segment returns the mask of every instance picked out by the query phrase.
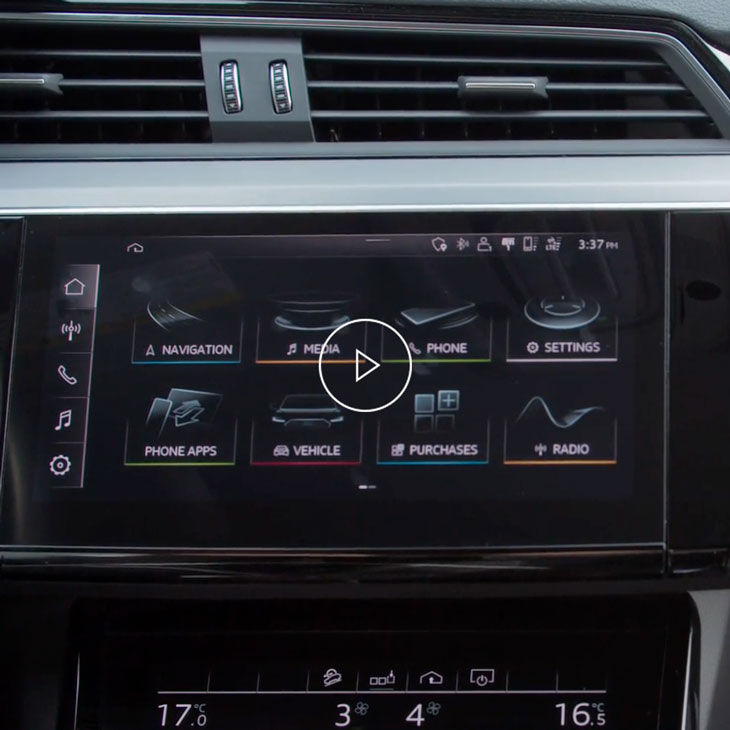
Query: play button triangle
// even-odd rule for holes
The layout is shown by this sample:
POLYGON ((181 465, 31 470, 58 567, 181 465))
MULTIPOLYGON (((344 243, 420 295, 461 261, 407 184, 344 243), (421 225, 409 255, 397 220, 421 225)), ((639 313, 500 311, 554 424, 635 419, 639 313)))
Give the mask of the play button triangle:
POLYGON ((356 349, 355 356, 355 382, 359 382, 379 368, 381 364, 370 357, 359 349, 356 349))

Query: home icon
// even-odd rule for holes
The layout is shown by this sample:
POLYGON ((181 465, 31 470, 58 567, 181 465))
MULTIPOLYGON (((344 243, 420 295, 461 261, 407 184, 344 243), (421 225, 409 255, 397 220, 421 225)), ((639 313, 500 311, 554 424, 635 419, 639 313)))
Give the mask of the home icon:
POLYGON ((439 686, 444 684, 444 676, 436 671, 428 671, 419 677, 419 684, 422 685, 435 686, 439 686))
POLYGON ((81 281, 77 278, 74 278, 64 284, 64 290, 66 296, 82 296, 87 285, 81 281))
POLYGON ((132 253, 139 254, 144 252, 144 248, 141 244, 137 242, 133 242, 127 246, 126 250, 128 253, 132 253))

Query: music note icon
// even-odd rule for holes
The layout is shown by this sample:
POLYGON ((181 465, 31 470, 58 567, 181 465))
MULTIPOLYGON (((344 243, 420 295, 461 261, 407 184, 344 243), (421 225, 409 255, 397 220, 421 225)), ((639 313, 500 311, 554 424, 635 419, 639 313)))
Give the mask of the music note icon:
POLYGON ((54 429, 55 431, 59 431, 65 428, 70 428, 72 421, 72 409, 61 411, 58 415, 58 422, 54 429))
POLYGON ((297 343, 289 343, 289 348, 287 352, 287 356, 295 355, 297 351, 297 343))

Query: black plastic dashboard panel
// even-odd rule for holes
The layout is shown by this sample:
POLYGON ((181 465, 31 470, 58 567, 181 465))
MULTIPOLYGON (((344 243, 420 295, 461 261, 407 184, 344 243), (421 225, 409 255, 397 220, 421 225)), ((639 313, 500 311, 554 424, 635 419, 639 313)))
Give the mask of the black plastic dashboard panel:
POLYGON ((669 541, 678 547, 727 545, 730 541, 730 493, 726 485, 730 462, 726 433, 730 401, 727 385, 727 374, 730 367, 730 245, 730 217, 726 214, 676 214, 672 221, 672 249, 671 399, 670 406, 672 417, 669 446, 669 541))
POLYGON ((692 609, 685 597, 654 599, 581 600, 473 603, 461 601, 324 603, 300 602, 295 615, 284 605, 158 603, 84 602, 77 607, 68 655, 68 699, 59 727, 63 730, 173 727, 176 723, 225 729, 248 725, 284 728, 316 728, 341 723, 363 728, 428 727, 558 728, 583 725, 618 730, 648 727, 670 730, 682 728, 688 696, 692 609))
MULTIPOLYGON (((660 215, 573 214, 546 215, 300 216, 221 218, 29 218, 6 452, 2 532, 5 545, 21 547, 312 549, 333 550, 534 548, 580 546, 658 548, 663 542, 664 217, 660 215), (342 354, 359 346, 389 373, 364 399, 392 389, 412 360, 413 385, 391 411, 360 414, 323 400, 316 353, 335 327, 362 316, 385 321, 408 334, 409 355, 379 326, 340 342, 342 354), (520 416, 548 423, 552 440, 518 435, 520 416), (207 326, 200 318, 217 324, 205 348, 196 349, 207 326), (562 437, 571 428, 587 429, 579 440, 562 437), (178 326, 188 329, 182 338, 169 334, 178 326)), ((335 353, 323 366, 335 396, 351 386, 353 361, 335 353)))

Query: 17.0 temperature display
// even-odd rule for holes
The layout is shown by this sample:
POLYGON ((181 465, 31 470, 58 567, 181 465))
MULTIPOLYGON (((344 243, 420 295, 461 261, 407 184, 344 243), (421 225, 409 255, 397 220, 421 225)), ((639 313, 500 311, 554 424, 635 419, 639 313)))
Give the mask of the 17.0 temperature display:
POLYGON ((171 704, 166 703, 158 705, 158 709, 161 711, 160 726, 164 728, 169 727, 205 727, 207 723, 206 707, 206 703, 177 703, 171 704))

